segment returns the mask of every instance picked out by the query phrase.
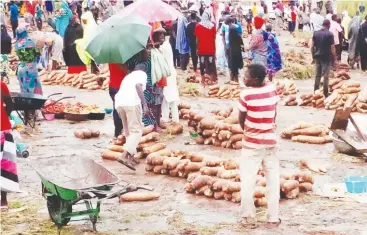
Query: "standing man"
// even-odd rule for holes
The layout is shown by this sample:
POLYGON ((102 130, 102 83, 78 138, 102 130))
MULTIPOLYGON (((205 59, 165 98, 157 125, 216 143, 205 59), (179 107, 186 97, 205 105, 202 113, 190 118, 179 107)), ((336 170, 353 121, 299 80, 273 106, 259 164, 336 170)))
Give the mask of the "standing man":
POLYGON ((110 63, 109 66, 110 76, 109 89, 109 93, 113 103, 113 110, 114 130, 114 137, 116 138, 122 133, 123 127, 121 119, 118 114, 116 108, 117 110, 115 103, 115 97, 119 90, 122 82, 127 73, 127 69, 126 65, 122 64, 114 64, 110 63))
POLYGON ((150 112, 145 99, 143 93, 146 88, 147 79, 147 75, 144 71, 146 70, 146 66, 143 64, 138 64, 135 68, 135 70, 125 77, 121 84, 119 91, 115 96, 116 104, 116 108, 119 115, 123 123, 126 142, 123 148, 124 152, 120 160, 128 167, 135 170, 134 168, 135 162, 134 164, 133 156, 137 153, 136 149, 141 139, 144 126, 142 120, 142 111, 144 110, 144 115, 149 115, 150 112))
POLYGON ((191 22, 187 25, 186 32, 189 42, 190 51, 193 67, 194 73, 197 73, 198 56, 197 53, 197 39, 195 33, 194 35, 195 28, 197 24, 197 16, 195 12, 194 12, 192 13, 191 14, 191 22))
POLYGON ((310 19, 313 30, 314 31, 318 31, 322 29, 323 27, 324 18, 320 13, 320 8, 316 8, 312 14, 311 12, 310 19))
POLYGON ((13 34, 13 39, 17 38, 16 37, 16 30, 18 26, 19 10, 18 6, 16 5, 14 1, 11 1, 10 4, 10 20, 12 28, 13 34))
POLYGON ((257 64, 250 64, 246 72, 244 82, 247 88, 241 91, 238 105, 239 113, 239 123, 243 131, 244 136, 240 162, 241 192, 241 215, 242 219, 241 223, 247 228, 251 229, 256 227, 256 223, 255 218, 256 214, 256 210, 253 197, 256 183, 256 176, 261 164, 266 174, 266 183, 267 191, 266 195, 268 212, 267 213, 268 220, 264 227, 271 229, 280 226, 279 211, 280 188, 279 171, 279 160, 276 154, 276 143, 277 145, 275 130, 276 108, 279 98, 277 95, 275 85, 270 82, 265 82, 266 73, 266 69, 263 65, 257 64))
POLYGON ((275 30, 278 35, 279 37, 280 35, 281 30, 283 27, 283 14, 279 8, 275 6, 273 7, 276 18, 275 21, 275 30))
POLYGON ((246 17, 246 21, 247 25, 246 26, 248 35, 252 34, 252 26, 253 14, 251 9, 249 9, 248 12, 245 17, 246 17))
POLYGON ((323 82, 324 90, 324 94, 327 98, 329 94, 328 88, 329 84, 329 76, 330 68, 333 63, 337 63, 336 52, 335 47, 334 38, 333 34, 329 31, 330 27, 330 20, 324 20, 322 29, 314 32, 312 40, 311 52, 313 57, 313 61, 316 66, 316 76, 315 80, 314 91, 318 90, 320 85, 321 77, 324 76, 324 84, 323 82))
POLYGON ((342 46, 339 36, 343 31, 340 24, 337 22, 337 18, 338 18, 336 14, 334 14, 333 16, 332 14, 332 19, 330 23, 330 27, 329 31, 333 34, 334 38, 334 41, 336 53, 338 61, 340 61, 339 54, 341 58, 342 46))

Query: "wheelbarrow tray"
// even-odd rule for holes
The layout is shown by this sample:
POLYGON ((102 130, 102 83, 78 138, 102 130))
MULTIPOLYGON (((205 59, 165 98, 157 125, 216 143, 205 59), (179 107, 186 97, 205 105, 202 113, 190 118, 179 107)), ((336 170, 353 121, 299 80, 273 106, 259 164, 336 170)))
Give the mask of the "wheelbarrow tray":
POLYGON ((36 110, 41 109, 41 108, 47 100, 48 99, 42 96, 43 95, 31 94, 24 94, 17 92, 11 92, 11 97, 14 104, 14 110, 36 110))
POLYGON ((107 169, 91 159, 83 157, 62 157, 58 158, 42 159, 37 162, 37 166, 33 166, 33 167, 39 175, 44 186, 48 191, 64 200, 74 200, 78 198, 78 191, 89 190, 87 189, 107 190, 105 191, 111 190, 113 185, 117 184, 119 181, 118 177, 107 169))

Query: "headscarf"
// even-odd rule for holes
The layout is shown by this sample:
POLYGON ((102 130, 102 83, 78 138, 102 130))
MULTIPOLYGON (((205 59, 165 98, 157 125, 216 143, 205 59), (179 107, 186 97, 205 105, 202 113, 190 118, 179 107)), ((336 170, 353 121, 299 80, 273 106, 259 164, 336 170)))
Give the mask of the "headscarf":
POLYGON ((255 29, 261 29, 262 25, 263 27, 264 21, 261 17, 257 16, 255 17, 254 18, 254 23, 255 29))
POLYGON ((345 32, 349 32, 349 26, 351 19, 351 17, 349 16, 347 11, 343 11, 342 14, 343 16, 341 24, 345 31, 345 32))
POLYGON ((61 12, 59 16, 56 17, 55 26, 56 24, 56 29, 63 38, 64 36, 64 34, 67 26, 68 26, 70 19, 72 16, 72 12, 67 3, 65 0, 63 0, 61 4, 60 11, 61 12))
POLYGON ((199 24, 208 29, 212 29, 210 28, 214 27, 214 25, 211 21, 211 17, 209 12, 204 12, 201 18, 201 22, 199 24))
POLYGON ((11 38, 8 33, 7 30, 6 26, 3 24, 1 24, 1 54, 10 54, 11 52, 12 45, 11 44, 11 38))
POLYGON ((24 26, 19 26, 16 30, 16 38, 17 40, 15 44, 15 49, 18 50, 29 48, 33 48, 36 47, 36 43, 31 39, 28 37, 28 33, 26 27, 24 26))
POLYGON ((77 52, 80 58, 83 62, 84 64, 89 65, 91 62, 92 57, 90 55, 86 50, 88 43, 91 39, 93 36, 93 32, 94 32, 97 25, 92 13, 92 12, 88 11, 81 15, 81 24, 83 28, 83 38, 75 41, 77 52))
POLYGON ((186 27, 188 23, 187 19, 185 16, 181 16, 178 18, 177 29, 176 44, 176 48, 179 52, 181 54, 188 54, 190 50, 188 39, 186 33, 186 27))

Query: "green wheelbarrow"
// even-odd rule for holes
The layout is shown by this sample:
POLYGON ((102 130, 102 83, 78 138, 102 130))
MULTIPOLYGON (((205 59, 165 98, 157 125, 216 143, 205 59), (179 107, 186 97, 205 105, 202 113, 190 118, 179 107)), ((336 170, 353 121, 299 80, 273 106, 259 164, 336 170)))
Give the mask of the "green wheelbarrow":
POLYGON ((62 157, 60 158, 54 158, 42 159, 37 162, 37 166, 33 166, 40 178, 42 183, 42 194, 47 201, 47 208, 51 219, 57 226, 60 234, 62 226, 66 226, 72 217, 88 216, 93 225, 93 230, 96 230, 96 223, 100 210, 101 202, 104 200, 114 198, 126 193, 139 190, 137 189, 153 190, 152 188, 144 186, 138 186, 126 183, 123 186, 117 176, 93 160, 88 158, 68 157, 62 157), (86 210, 73 211, 73 206, 79 204, 85 204, 86 210), (119 185, 118 190, 112 190, 115 185, 119 185))

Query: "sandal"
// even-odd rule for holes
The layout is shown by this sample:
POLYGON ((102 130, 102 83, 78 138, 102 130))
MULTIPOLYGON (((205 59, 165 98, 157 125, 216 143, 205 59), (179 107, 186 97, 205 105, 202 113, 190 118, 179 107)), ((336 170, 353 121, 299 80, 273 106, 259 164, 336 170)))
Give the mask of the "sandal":
POLYGON ((242 218, 237 222, 240 223, 241 226, 246 229, 254 229, 258 227, 258 226, 255 220, 254 219, 250 221, 246 218, 242 218))
POLYGON ((280 218, 278 222, 266 222, 264 226, 268 229, 271 229, 278 228, 281 223, 281 219, 280 218))

